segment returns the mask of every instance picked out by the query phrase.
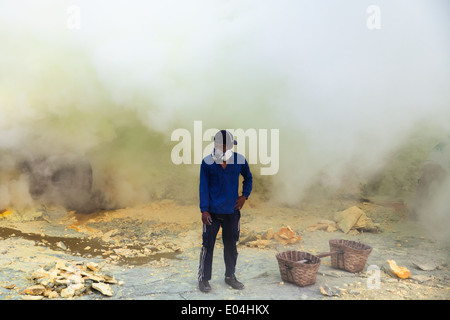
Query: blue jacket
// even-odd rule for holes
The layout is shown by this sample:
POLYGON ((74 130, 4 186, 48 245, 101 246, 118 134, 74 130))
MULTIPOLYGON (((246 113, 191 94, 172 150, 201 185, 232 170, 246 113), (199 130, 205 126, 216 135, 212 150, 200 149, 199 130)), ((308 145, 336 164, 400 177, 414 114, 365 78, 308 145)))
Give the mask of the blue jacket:
POLYGON ((234 208, 238 197, 239 181, 239 176, 242 175, 244 179, 243 184, 242 194, 248 198, 252 189, 252 175, 247 161, 243 155, 233 152, 233 159, 228 161, 225 169, 219 164, 213 161, 211 154, 203 159, 200 170, 200 183, 199 187, 200 207, 201 212, 206 211, 221 214, 230 214, 234 213, 234 208))

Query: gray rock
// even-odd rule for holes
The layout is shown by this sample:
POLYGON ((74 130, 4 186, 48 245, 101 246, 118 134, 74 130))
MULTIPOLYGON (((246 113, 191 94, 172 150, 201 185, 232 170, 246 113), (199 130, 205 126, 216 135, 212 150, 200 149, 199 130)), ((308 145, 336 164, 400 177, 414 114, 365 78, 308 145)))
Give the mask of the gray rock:
POLYGON ((57 246, 63 250, 67 250, 67 248, 65 244, 61 241, 57 243, 57 246))
POLYGON ((113 292, 110 286, 104 283, 94 283, 96 282, 92 283, 92 288, 98 291, 104 295, 108 296, 112 296, 113 294, 113 292))

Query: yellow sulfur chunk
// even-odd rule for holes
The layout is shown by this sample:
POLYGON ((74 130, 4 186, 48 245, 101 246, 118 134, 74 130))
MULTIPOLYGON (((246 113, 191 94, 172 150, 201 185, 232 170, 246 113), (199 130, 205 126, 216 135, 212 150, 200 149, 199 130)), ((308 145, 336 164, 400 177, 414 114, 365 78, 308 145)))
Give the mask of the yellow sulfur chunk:
POLYGON ((410 271, 407 268, 398 266, 394 260, 387 260, 393 273, 397 275, 399 278, 404 279, 409 278, 411 274, 410 275, 410 271))

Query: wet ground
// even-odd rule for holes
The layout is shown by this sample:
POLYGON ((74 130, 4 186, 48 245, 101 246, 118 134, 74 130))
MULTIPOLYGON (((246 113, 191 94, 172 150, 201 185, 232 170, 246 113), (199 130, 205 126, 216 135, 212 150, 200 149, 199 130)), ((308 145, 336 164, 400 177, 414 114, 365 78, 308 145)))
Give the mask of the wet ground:
POLYGON ((119 283, 111 286, 114 293, 112 297, 105 296, 98 292, 92 292, 72 298, 82 300, 104 299, 145 300, 155 299, 188 300, 208 299, 215 300, 257 300, 270 299, 281 300, 416 299, 433 299, 442 300, 450 298, 450 246, 448 242, 437 240, 416 222, 408 220, 405 208, 397 204, 361 202, 353 199, 307 204, 299 208, 292 208, 248 202, 242 211, 241 226, 241 242, 247 235, 255 235, 260 238, 270 229, 276 231, 287 225, 303 238, 300 242, 285 245, 275 239, 267 240, 259 248, 242 242, 238 246, 237 278, 245 284, 245 290, 234 290, 224 283, 223 247, 219 236, 216 246, 211 284, 212 292, 205 294, 199 291, 197 285, 197 272, 201 241, 201 222, 197 206, 182 206, 169 201, 163 201, 143 207, 98 212, 88 215, 66 212, 61 208, 42 208, 25 211, 15 211, 0 218, 0 299, 23 299, 23 290, 33 284, 29 276, 36 270, 55 261, 98 263, 102 269, 115 277, 119 283), (329 257, 323 258, 314 284, 303 288, 282 280, 275 255, 279 252, 295 250, 316 254, 329 251, 329 239, 347 239, 361 242, 373 247, 364 271, 356 274, 332 268, 329 257), (343 210, 354 205, 358 206, 382 228, 380 233, 358 232, 346 234, 339 230, 331 231, 308 231, 307 227, 322 219, 332 219, 335 212, 343 210), (401 280, 391 272, 387 260, 395 260, 399 266, 408 268, 411 272, 411 278, 401 280))

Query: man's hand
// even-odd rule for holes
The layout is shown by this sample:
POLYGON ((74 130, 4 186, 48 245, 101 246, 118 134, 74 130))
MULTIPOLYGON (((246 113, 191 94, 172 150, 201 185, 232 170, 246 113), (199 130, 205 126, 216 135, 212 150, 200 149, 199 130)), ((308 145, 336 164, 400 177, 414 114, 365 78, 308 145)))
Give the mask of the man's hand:
POLYGON ((246 197, 242 195, 243 196, 239 196, 236 201, 235 210, 241 210, 247 198, 246 197))
POLYGON ((208 211, 204 211, 203 213, 202 211, 202 222, 207 225, 211 225, 212 221, 212 219, 210 213, 208 211))

